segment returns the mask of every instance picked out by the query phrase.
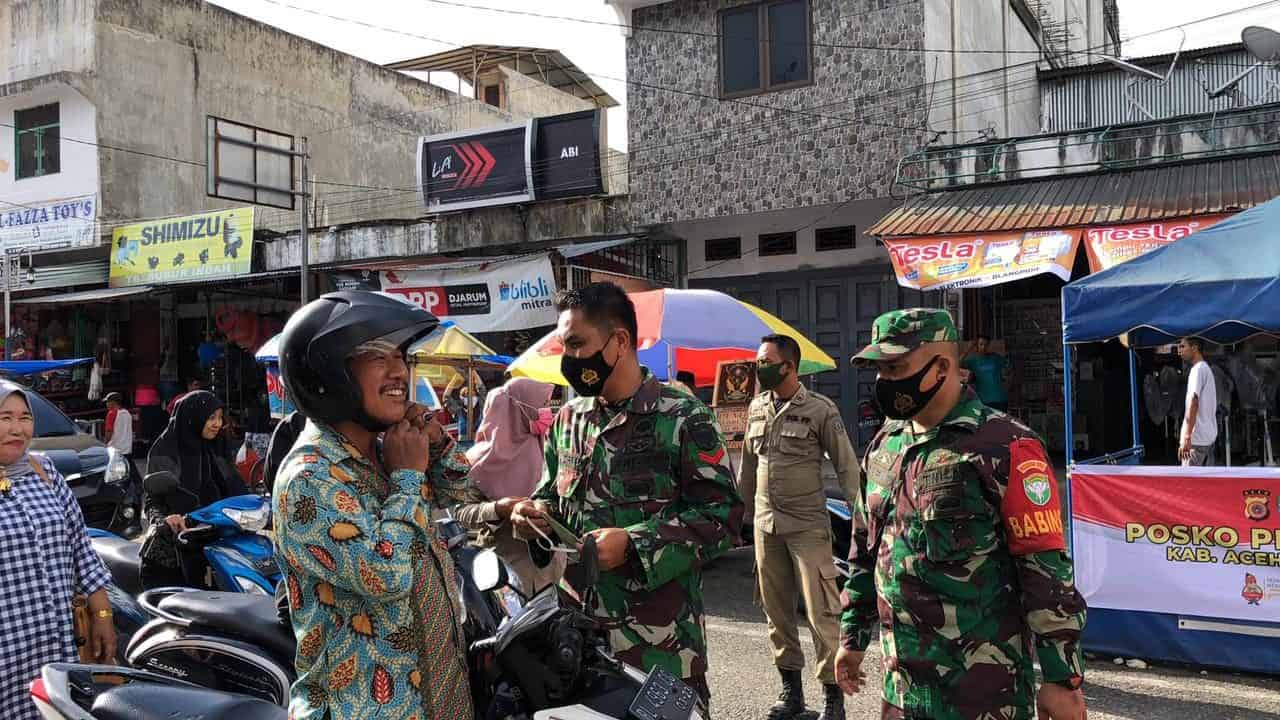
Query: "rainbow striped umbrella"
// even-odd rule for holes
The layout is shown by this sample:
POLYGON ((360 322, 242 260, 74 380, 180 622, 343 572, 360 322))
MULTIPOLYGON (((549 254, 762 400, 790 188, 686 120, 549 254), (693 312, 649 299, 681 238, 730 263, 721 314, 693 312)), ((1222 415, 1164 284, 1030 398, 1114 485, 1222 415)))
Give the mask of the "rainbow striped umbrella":
MULTIPOLYGON (((721 361, 754 358, 762 336, 775 333, 788 335, 798 340, 802 353, 800 374, 812 374, 836 369, 835 361, 796 330, 768 312, 720 292, 705 290, 662 289, 629 294, 637 311, 640 359, 661 381, 678 371, 692 371, 699 386, 714 384, 717 365, 721 361)), ((512 374, 561 385, 568 385, 558 369, 563 347, 554 330, 520 355, 508 369, 512 374)))

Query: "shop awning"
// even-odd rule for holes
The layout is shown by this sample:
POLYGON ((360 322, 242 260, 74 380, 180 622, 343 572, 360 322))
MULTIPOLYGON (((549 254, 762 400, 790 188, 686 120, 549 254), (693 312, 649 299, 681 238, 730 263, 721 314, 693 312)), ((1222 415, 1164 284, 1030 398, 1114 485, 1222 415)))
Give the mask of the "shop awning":
POLYGON ((893 237, 988 233, 1121 224, 1233 212, 1257 206, 1280 195, 1280 153, 1205 162, 1108 172, 1078 176, 976 186, 930 193, 909 199, 903 207, 889 213, 866 231, 869 236, 893 237))
POLYGON ((1070 343, 1101 341, 1127 334, 1133 346, 1163 345, 1185 336, 1197 335, 1217 343, 1232 343, 1262 332, 1280 334, 1280 204, 1278 198, 1132 260, 1067 285, 1062 291, 1064 341, 1070 343))
POLYGON ((154 289, 149 286, 136 286, 138 287, 106 288, 55 295, 16 299, 11 302, 14 304, 61 304, 80 303, 94 301, 111 301, 149 293, 154 289))

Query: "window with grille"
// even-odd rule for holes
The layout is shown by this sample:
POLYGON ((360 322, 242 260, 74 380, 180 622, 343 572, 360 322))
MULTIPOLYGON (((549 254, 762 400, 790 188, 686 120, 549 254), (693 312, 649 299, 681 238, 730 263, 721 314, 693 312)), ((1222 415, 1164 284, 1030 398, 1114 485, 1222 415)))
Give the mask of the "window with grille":
POLYGON ((727 237, 729 238, 707 239, 704 244, 704 259, 708 261, 721 261, 741 258, 741 241, 739 237, 727 237))
POLYGON ((766 234, 759 236, 759 255, 763 257, 796 254, 796 236, 795 232, 766 234))
POLYGON ((16 179, 38 177, 60 172, 60 136, 59 105, 55 103, 14 112, 15 142, 15 167, 16 179))
POLYGON ((815 250, 819 252, 854 249, 856 245, 856 229, 853 225, 818 229, 815 234, 815 250))

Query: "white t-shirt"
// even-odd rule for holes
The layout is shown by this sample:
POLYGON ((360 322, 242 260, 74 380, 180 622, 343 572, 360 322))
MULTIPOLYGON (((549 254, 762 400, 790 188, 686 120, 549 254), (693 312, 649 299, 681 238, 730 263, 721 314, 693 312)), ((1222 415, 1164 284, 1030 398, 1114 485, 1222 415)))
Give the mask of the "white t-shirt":
POLYGON ((109 446, 124 454, 131 453, 133 448, 132 417, 130 411, 122 407, 116 414, 109 446))
POLYGON ((1218 433, 1216 414, 1217 409, 1216 384, 1213 373, 1208 363, 1202 360, 1193 366, 1188 377, 1186 400, 1186 408, 1190 407, 1193 398, 1199 396, 1199 404, 1190 444, 1197 446, 1211 445, 1216 441, 1218 433))

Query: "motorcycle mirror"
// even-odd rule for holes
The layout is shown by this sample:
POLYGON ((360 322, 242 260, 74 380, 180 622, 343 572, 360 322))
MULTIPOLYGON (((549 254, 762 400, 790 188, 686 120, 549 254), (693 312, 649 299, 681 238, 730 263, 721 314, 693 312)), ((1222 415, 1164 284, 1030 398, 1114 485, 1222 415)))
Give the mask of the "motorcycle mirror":
POLYGON ((154 495, 166 495, 171 493, 179 488, 179 483, 177 478, 171 471, 158 471, 145 476, 143 483, 144 490, 148 493, 154 495))
POLYGON ((483 592, 492 590, 502 587, 507 584, 507 575, 506 570, 496 552, 490 548, 481 552, 474 558, 472 568, 473 579, 478 589, 483 592))

